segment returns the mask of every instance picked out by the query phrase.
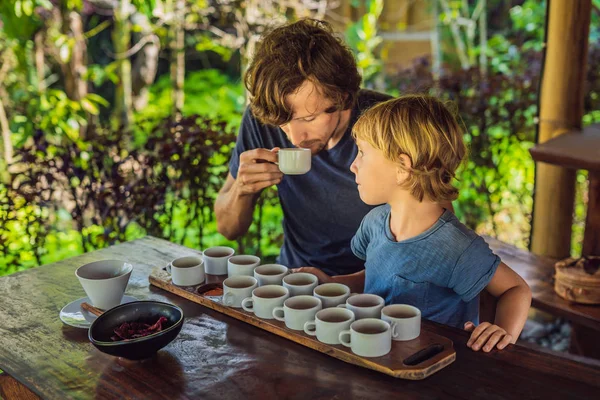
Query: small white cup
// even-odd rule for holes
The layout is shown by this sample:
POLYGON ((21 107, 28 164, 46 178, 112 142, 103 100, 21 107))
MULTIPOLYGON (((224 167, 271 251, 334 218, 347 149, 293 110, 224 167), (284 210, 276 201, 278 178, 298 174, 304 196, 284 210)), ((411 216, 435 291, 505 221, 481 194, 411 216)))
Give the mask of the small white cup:
POLYGON ((278 164, 281 172, 287 175, 298 175, 307 173, 311 168, 311 159, 312 155, 310 149, 302 148, 285 148, 278 151, 278 164))
POLYGON ((352 323, 349 330, 345 330, 339 333, 339 340, 341 344, 352 349, 352 352, 363 357, 380 357, 387 354, 391 351, 391 343, 392 337, 390 324, 382 320, 373 318, 366 318, 352 323))
POLYGON ((415 339, 420 335, 421 321, 421 311, 414 306, 402 304, 386 305, 381 311, 381 319, 390 323, 392 330, 392 339, 398 341, 407 341, 415 339))
POLYGON ((120 304, 132 272, 133 268, 131 264, 122 261, 114 260, 104 260, 86 264, 78 268, 75 273, 87 296, 90 300, 93 306, 103 310, 108 310, 120 304))
POLYGON ((254 276, 257 280, 259 286, 272 285, 281 285, 284 277, 289 273, 289 269, 285 266, 278 264, 266 264, 255 268, 254 272, 254 276))
POLYGON ((282 306, 287 298, 289 298, 289 293, 287 289, 281 286, 275 285, 268 285, 256 288, 252 292, 252 296, 244 299, 242 302, 242 307, 245 311, 253 313, 259 318, 268 319, 273 319, 273 312, 274 308, 282 306))
POLYGON ((338 308, 331 308, 329 309, 324 309, 316 313, 315 320, 309 321, 305 323, 304 328, 305 333, 312 336, 316 336, 319 341, 329 344, 340 344, 339 337, 340 332, 349 328, 356 318, 350 310, 338 308))
POLYGON ((216 246, 205 250, 203 253, 205 273, 211 275, 225 275, 229 272, 227 271, 228 265, 228 259, 235 254, 235 250, 229 247, 221 246, 216 246))
POLYGON ((347 299, 345 304, 341 304, 336 307, 346 308, 350 310, 355 314, 356 320, 367 318, 379 318, 381 314, 381 310, 385 307, 385 302, 383 298, 377 295, 371 294, 356 294, 351 296, 347 299))
POLYGON ((294 273, 284 276, 282 282, 283 286, 287 288, 290 293, 290 297, 301 295, 312 295, 314 290, 318 285, 318 278, 314 274, 308 273, 294 273))
POLYGON ((177 258, 167 265, 167 272, 170 273, 173 284, 180 286, 191 286, 199 284, 205 280, 205 276, 203 259, 198 256, 186 256, 177 258))
POLYGON ((254 289, 257 288, 257 282, 254 277, 246 276, 233 276, 224 280, 223 285, 223 304, 224 304, 230 307, 241 308, 243 300, 251 296, 254 289))
POLYGON ((316 313, 322 309, 322 305, 319 299, 309 295, 299 295, 285 300, 283 307, 276 307, 273 311, 273 317, 279 321, 283 321, 288 328, 294 330, 303 330, 305 323, 311 320, 314 320, 316 313))
POLYGON ((228 259, 227 264, 227 272, 229 277, 236 276, 248 276, 252 277, 255 268, 259 266, 260 262, 261 261, 259 257, 251 255, 234 255, 228 259))
POLYGON ((317 297, 322 300, 323 308, 337 307, 337 305, 345 303, 350 296, 350 291, 349 287, 343 284, 337 283, 326 283, 317 286, 313 292, 315 297, 317 297))

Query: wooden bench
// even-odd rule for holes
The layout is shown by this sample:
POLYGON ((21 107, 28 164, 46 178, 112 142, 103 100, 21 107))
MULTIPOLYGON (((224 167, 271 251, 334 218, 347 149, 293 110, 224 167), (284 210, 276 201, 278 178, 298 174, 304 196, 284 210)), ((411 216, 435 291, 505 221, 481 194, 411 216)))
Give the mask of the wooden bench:
MULTIPOLYGON (((491 248, 502 260, 506 264, 518 273, 530 286, 532 293, 532 307, 556 316, 565 318, 572 323, 571 345, 570 352, 589 357, 600 358, 600 305, 583 305, 570 302, 562 298, 555 293, 553 288, 554 264, 556 260, 546 257, 538 256, 505 243, 491 237, 483 237, 491 248)), ((493 321, 495 312, 496 300, 485 291, 481 296, 480 313, 480 320, 485 321, 493 321)))

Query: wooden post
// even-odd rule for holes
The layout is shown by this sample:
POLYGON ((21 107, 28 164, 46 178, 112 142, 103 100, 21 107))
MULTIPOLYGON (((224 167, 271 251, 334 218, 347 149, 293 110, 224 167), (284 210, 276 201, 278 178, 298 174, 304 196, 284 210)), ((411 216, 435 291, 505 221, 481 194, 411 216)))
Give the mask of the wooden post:
MULTIPOLYGON (((569 130, 580 129, 583 112, 584 88, 588 49, 588 42, 591 8, 591 0, 572 1, 568 0, 553 0, 549 2, 546 51, 546 56, 540 95, 540 117, 538 142, 542 143, 569 130)), ((537 162, 531 247, 532 252, 557 258, 564 258, 570 255, 572 218, 574 199, 575 171, 537 162)))

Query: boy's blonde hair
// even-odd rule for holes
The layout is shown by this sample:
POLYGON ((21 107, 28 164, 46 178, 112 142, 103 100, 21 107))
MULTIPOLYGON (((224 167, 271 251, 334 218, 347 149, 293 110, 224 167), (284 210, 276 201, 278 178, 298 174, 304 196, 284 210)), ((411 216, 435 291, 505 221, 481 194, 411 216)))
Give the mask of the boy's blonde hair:
POLYGON ((458 190, 452 183, 456 171, 466 155, 467 150, 463 140, 463 133, 453 113, 439 100, 431 96, 423 95, 407 95, 378 104, 366 111, 358 120, 353 128, 353 136, 368 143, 373 147, 381 151, 388 160, 398 163, 399 167, 409 172, 409 178, 401 185, 420 201, 425 198, 437 202, 451 201, 457 198, 458 190), (401 154, 407 155, 413 165, 410 169, 402 163, 401 154))

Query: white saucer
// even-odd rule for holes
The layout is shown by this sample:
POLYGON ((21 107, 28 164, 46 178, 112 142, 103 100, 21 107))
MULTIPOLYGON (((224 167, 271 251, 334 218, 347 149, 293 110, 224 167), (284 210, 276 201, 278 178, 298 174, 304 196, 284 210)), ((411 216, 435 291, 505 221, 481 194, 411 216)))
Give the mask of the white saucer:
MULTIPOLYGON (((61 310, 59 315, 62 322, 68 325, 79 328, 88 329, 93 321, 97 318, 97 316, 85 310, 81 309, 81 305, 83 302, 92 303, 88 297, 83 297, 68 304, 61 310)), ((125 295, 124 294, 121 304, 133 302, 139 300, 134 297, 125 295)))

